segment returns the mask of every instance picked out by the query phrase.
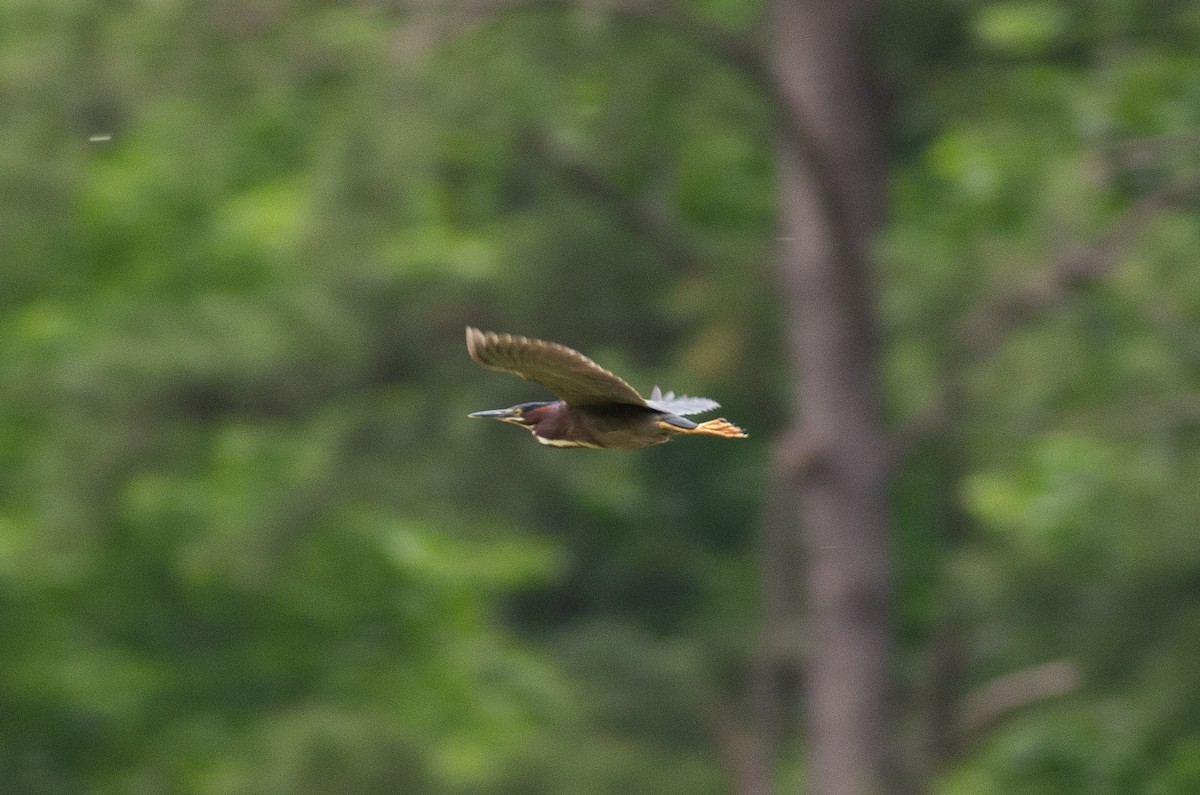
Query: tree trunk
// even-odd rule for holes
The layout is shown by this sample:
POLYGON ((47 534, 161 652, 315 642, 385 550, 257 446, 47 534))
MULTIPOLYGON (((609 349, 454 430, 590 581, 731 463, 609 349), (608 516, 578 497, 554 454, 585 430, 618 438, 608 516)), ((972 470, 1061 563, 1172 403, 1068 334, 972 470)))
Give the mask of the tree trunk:
POLYGON ((860 37, 869 4, 834 0, 773 0, 770 19, 775 80, 786 123, 780 146, 779 188, 781 192, 780 269, 790 316, 790 345, 798 373, 799 431, 789 473, 799 496, 811 640, 807 667, 807 707, 815 791, 821 795, 862 795, 892 791, 888 774, 888 656, 890 641, 890 597, 887 558, 888 445, 880 424, 878 369, 868 263, 871 242, 879 226, 884 177, 883 137, 860 37))

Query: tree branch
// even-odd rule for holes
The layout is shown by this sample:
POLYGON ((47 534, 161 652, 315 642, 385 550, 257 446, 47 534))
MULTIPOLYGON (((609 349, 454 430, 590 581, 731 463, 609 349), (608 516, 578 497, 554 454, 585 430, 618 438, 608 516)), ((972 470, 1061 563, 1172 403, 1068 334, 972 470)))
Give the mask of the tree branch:
POLYGON ((1136 138, 1130 138, 1112 142, 1101 148, 1101 155, 1114 161, 1122 168, 1132 170, 1148 168, 1161 164, 1169 157, 1180 155, 1194 155, 1200 145, 1200 129, 1194 128, 1175 132, 1136 138))
POLYGON ((1034 703, 1070 693, 1079 688, 1081 677, 1077 664, 1071 660, 1057 660, 1019 670, 991 681, 965 697, 961 704, 957 723, 959 740, 955 746, 966 749, 971 743, 976 742, 987 732, 994 729, 1015 712, 1034 703))
POLYGON ((714 695, 704 712, 705 721, 733 782, 733 791, 739 795, 770 795, 772 791, 771 781, 772 771, 761 757, 762 749, 758 747, 754 737, 743 728, 730 705, 718 696, 714 695))
POLYGON ((525 154, 542 166, 547 167, 570 188, 606 207, 624 225, 632 229, 654 248, 674 271, 684 272, 701 270, 703 259, 679 231, 677 224, 665 213, 651 203, 633 198, 598 170, 552 144, 539 134, 531 133, 524 137, 522 147, 525 154))
POLYGON ((1133 242, 1165 211, 1200 198, 1200 173, 1190 178, 1139 198, 1115 221, 1107 234, 1089 248, 1071 254, 1042 272, 1037 278, 1002 297, 990 306, 968 318, 961 334, 962 346, 958 361, 973 361, 990 356, 1020 329, 1050 314, 1075 295, 1107 278, 1124 258, 1133 242))
POLYGON ((474 21, 491 21, 503 13, 548 10, 557 11, 580 10, 596 13, 609 13, 616 18, 642 22, 649 21, 693 43, 754 81, 767 72, 761 53, 748 39, 712 23, 690 12, 673 0, 424 0, 411 6, 419 11, 467 14, 474 21))
MULTIPOLYGON (((968 316, 960 326, 959 340, 950 365, 951 370, 991 356, 1023 328, 1051 314, 1080 293, 1103 282, 1120 264, 1137 238, 1166 211, 1200 199, 1200 173, 1142 197, 1130 205, 1099 241, 1072 253, 1044 269, 1034 278, 968 316)), ((941 400, 906 420, 899 429, 894 453, 896 460, 902 460, 920 443, 945 427, 954 417, 946 404, 959 402, 951 396, 959 391, 962 372, 953 372, 949 377, 941 400)))
MULTIPOLYGON (((690 12, 672 0, 445 0, 427 0, 417 9, 428 11, 462 12, 476 22, 493 20, 501 13, 524 11, 580 9, 613 14, 614 18, 643 23, 651 22, 689 42, 730 67, 760 92, 771 114, 774 125, 787 150, 793 154, 807 177, 812 180, 821 199, 821 212, 837 261, 845 263, 859 262, 863 255, 853 230, 846 198, 834 177, 834 167, 813 133, 813 127, 800 103, 791 101, 782 78, 772 66, 762 51, 745 36, 726 30, 690 12)), ((461 35, 462 27, 454 27, 454 34, 461 35)))

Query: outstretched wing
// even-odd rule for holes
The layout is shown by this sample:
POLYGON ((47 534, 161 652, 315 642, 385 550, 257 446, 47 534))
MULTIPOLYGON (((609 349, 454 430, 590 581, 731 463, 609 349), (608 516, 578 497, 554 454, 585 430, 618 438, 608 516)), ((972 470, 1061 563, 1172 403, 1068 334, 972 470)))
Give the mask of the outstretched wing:
POLYGON ((481 331, 472 327, 466 327, 466 342, 469 355, 477 362, 492 369, 510 372, 541 385, 569 404, 578 406, 608 403, 621 403, 646 406, 646 402, 633 387, 579 352, 559 344, 518 336, 481 331))
POLYGON ((714 410, 720 407, 716 401, 704 397, 675 396, 674 392, 668 392, 664 395, 656 385, 646 403, 652 408, 675 415, 684 416, 698 414, 714 410))

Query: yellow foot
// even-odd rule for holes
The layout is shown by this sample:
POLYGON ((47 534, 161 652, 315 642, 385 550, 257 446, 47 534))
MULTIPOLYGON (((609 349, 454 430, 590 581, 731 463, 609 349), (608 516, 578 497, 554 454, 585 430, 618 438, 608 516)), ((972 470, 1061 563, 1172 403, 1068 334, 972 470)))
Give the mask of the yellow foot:
POLYGON ((686 429, 664 423, 661 424, 674 433, 711 435, 726 438, 746 438, 747 434, 741 429, 722 418, 706 421, 699 424, 694 428, 686 429))

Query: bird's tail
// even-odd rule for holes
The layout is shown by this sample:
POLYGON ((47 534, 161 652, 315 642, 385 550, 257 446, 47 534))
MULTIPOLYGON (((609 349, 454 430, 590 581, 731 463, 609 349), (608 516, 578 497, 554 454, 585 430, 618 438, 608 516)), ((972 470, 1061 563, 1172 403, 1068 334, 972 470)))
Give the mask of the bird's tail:
POLYGON ((693 428, 682 428, 671 425, 670 430, 676 433, 709 435, 727 438, 747 438, 747 434, 740 428, 723 419, 709 420, 698 424, 693 428))

